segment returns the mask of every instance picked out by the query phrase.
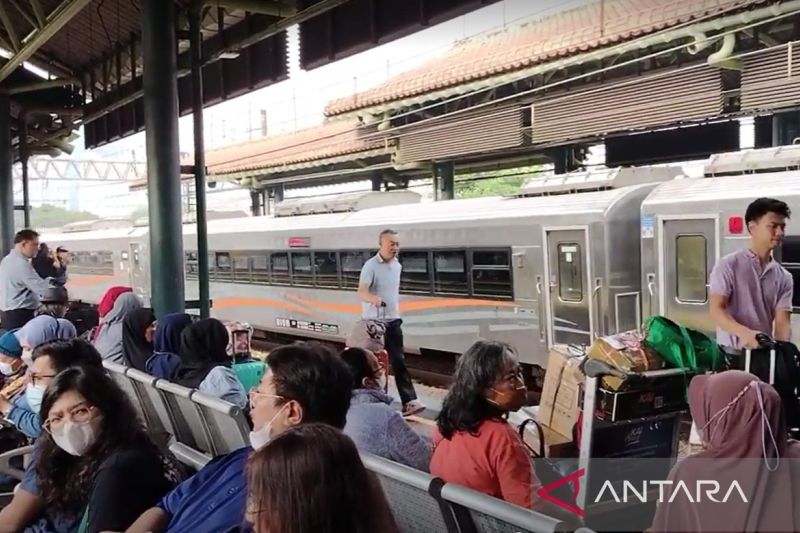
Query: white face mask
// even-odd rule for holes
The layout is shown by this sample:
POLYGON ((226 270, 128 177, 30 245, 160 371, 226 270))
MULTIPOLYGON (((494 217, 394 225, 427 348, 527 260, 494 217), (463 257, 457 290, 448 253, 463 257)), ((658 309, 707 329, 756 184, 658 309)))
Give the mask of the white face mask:
POLYGON ((271 420, 260 429, 251 431, 249 435, 249 440, 252 448, 257 451, 267 446, 272 439, 271 432, 272 426, 276 418, 280 415, 284 408, 288 406, 286 402, 272 418, 271 420))
POLYGON ((25 397, 28 404, 34 412, 39 413, 40 411, 44 393, 46 388, 45 386, 37 386, 32 383, 27 383, 25 397))
POLYGON ((53 429, 52 434, 53 439, 57 446, 69 454, 75 456, 81 456, 87 452, 95 442, 97 438, 97 432, 94 423, 97 419, 82 423, 76 423, 69 420, 64 422, 61 427, 53 429))
POLYGON ((8 363, 2 362, 0 362, 0 373, 5 376, 11 376, 15 374, 16 373, 12 365, 8 363))

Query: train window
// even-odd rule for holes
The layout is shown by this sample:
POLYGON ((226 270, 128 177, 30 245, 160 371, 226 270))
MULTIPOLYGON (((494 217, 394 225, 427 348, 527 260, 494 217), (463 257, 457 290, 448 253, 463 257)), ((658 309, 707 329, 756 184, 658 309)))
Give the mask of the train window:
POLYGON ((409 251, 400 253, 399 259, 402 265, 400 288, 401 292, 420 293, 430 293, 430 274, 428 262, 428 252, 414 251, 409 251))
POLYGON ((239 282, 250 283, 250 266, 249 257, 246 255, 234 255, 233 258, 234 279, 239 282))
POLYGON ((289 284, 291 280, 289 268, 289 260, 288 253, 274 253, 270 255, 270 264, 272 276, 272 282, 275 284, 289 284))
POLYGON ((313 256, 314 260, 315 286, 319 287, 338 288, 339 286, 338 265, 336 252, 314 252, 313 256))
POLYGON ((558 293, 561 300, 567 302, 579 302, 583 300, 582 274, 582 256, 580 244, 576 243, 559 243, 557 248, 558 256, 558 293))
POLYGON ((268 255, 265 253, 255 253, 250 256, 252 271, 252 277, 253 283, 260 284, 269 284, 269 270, 268 255))
POLYGON ((680 235, 676 237, 676 297, 680 302, 689 303, 704 303, 708 300, 707 279, 707 242, 704 235, 680 235))
POLYGON ((508 250, 484 251, 473 251, 471 272, 472 280, 472 295, 494 298, 513 298, 513 289, 510 265, 510 254, 508 250))
POLYGON ((780 259, 783 267, 792 275, 794 282, 794 291, 792 300, 792 304, 794 311, 800 311, 800 237, 786 237, 783 242, 780 251, 780 259))
POLYGON ((433 253, 434 261, 434 292, 439 294, 469 295, 468 278, 466 268, 466 255, 464 251, 442 251, 433 253))
POLYGON ((305 252, 291 253, 292 273, 292 285, 299 286, 312 286, 313 276, 311 264, 311 253, 305 252))
POLYGON ((232 264, 230 253, 226 252, 215 252, 215 259, 214 263, 216 267, 216 272, 215 279, 226 281, 233 279, 232 264))
POLYGON ((370 258, 372 254, 366 251, 345 251, 340 253, 342 268, 342 288, 357 288, 360 277, 360 273, 365 262, 370 258))

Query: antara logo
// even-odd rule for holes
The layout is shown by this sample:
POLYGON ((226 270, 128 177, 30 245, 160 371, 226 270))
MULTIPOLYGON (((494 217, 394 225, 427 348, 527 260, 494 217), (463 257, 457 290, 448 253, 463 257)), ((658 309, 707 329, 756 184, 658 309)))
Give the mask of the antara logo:
MULTIPOLYGON (((699 480, 695 482, 694 491, 683 481, 674 482, 670 480, 643 481, 638 485, 628 481, 623 481, 621 487, 616 488, 610 480, 606 480, 595 498, 594 503, 613 500, 617 503, 647 503, 649 495, 657 489, 658 493, 657 503, 670 503, 681 497, 691 503, 702 503, 707 501, 717 503, 726 503, 730 501, 740 501, 745 504, 749 503, 739 483, 734 480, 724 491, 717 480, 699 480)), ((542 498, 582 518, 586 512, 577 505, 577 496, 580 491, 580 480, 585 474, 585 469, 580 469, 576 472, 540 488, 536 493, 542 498), (552 493, 566 485, 570 485, 572 489, 570 501, 566 501, 557 497, 552 493)))

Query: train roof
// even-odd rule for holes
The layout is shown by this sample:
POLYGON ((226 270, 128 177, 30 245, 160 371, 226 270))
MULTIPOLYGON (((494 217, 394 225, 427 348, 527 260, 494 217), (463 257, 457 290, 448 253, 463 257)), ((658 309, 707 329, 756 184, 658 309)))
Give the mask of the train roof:
POLYGON ((101 239, 111 239, 135 237, 146 235, 148 229, 145 227, 129 227, 123 228, 116 228, 82 232, 45 233, 40 238, 41 242, 52 243, 57 245, 60 242, 72 242, 89 241, 101 239))
POLYGON ((648 196, 643 203, 643 207, 678 203, 683 204, 711 202, 718 202, 722 199, 726 200, 743 199, 754 199, 759 197, 770 196, 778 198, 800 195, 800 176, 797 170, 754 175, 748 174, 710 178, 699 178, 687 179, 664 183, 658 186, 648 196))
MULTIPOLYGON (((652 187, 652 184, 640 184, 616 189, 560 195, 516 198, 512 197, 489 197, 473 199, 455 200, 373 208, 356 212, 288 217, 252 217, 208 222, 208 231, 212 234, 235 232, 288 231, 324 228, 373 226, 379 227, 411 224, 515 218, 542 218, 567 214, 603 214, 621 198, 643 187, 652 187)), ((185 234, 195 234, 196 228, 192 226, 184 226, 185 234)))

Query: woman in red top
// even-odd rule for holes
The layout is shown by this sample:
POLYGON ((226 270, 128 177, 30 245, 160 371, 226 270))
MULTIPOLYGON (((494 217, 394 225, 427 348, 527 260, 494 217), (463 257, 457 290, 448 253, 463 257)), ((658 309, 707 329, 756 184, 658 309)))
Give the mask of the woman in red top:
POLYGON ((533 508, 535 502, 534 495, 540 484, 534 472, 532 460, 516 431, 506 420, 508 414, 524 406, 527 392, 516 356, 512 348, 504 343, 489 341, 478 341, 458 359, 453 383, 437 419, 438 429, 434 436, 434 450, 431 462, 431 473, 445 481, 459 484, 529 509, 533 508))

